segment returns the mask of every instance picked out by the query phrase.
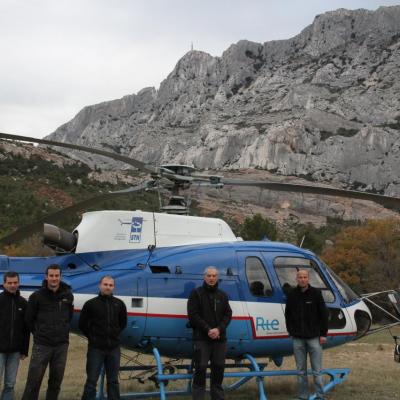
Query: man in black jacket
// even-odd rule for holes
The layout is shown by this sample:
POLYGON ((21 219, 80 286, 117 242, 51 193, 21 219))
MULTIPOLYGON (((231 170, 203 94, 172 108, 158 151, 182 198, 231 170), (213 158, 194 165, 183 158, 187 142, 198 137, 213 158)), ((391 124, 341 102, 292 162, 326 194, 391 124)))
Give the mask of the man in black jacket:
POLYGON ((9 271, 3 274, 3 284, 4 290, 0 295, 0 380, 4 374, 4 380, 3 389, 0 398, 2 400, 12 400, 14 395, 14 387, 18 370, 20 359, 24 360, 28 353, 30 332, 24 320, 27 305, 27 301, 19 294, 19 275, 15 272, 9 271))
POLYGON ((45 279, 41 288, 33 293, 29 298, 26 316, 26 321, 33 336, 34 341, 27 380, 22 400, 37 400, 40 388, 46 368, 49 364, 49 376, 46 400, 57 400, 65 370, 69 341, 70 322, 73 315, 73 297, 70 286, 61 281, 61 269, 59 265, 54 264, 47 267, 45 279))
POLYGON ((107 379, 107 399, 112 400, 120 399, 118 375, 120 363, 120 334, 127 325, 127 310, 124 302, 113 296, 113 292, 115 284, 114 279, 110 276, 104 276, 99 283, 100 292, 98 296, 87 301, 84 305, 81 312, 79 322, 79 328, 88 339, 87 363, 86 366, 87 378, 82 396, 82 400, 94 400, 96 397, 96 391, 97 383, 103 364, 104 364, 107 379))
POLYGON ((222 386, 224 371, 225 359, 227 347, 226 340, 226 329, 232 317, 232 311, 229 304, 228 296, 222 290, 218 289, 218 270, 211 266, 206 268, 204 275, 204 281, 202 286, 195 289, 190 294, 187 305, 187 310, 190 324, 193 329, 193 338, 194 354, 193 358, 195 371, 193 378, 193 388, 192 386, 193 399, 197 400, 201 400, 205 398, 206 373, 208 362, 211 361, 211 376, 210 383, 211 399, 216 400, 220 400, 224 399, 224 392, 222 386))
POLYGON ((309 399, 307 372, 307 354, 309 354, 316 388, 316 399, 324 399, 323 384, 321 373, 322 365, 322 344, 326 343, 326 339, 328 328, 328 311, 324 301, 320 290, 312 287, 309 283, 309 271, 300 269, 297 273, 297 287, 287 294, 287 299, 285 312, 286 326, 289 334, 293 339, 293 346, 295 359, 298 372, 299 390, 299 399, 309 399))

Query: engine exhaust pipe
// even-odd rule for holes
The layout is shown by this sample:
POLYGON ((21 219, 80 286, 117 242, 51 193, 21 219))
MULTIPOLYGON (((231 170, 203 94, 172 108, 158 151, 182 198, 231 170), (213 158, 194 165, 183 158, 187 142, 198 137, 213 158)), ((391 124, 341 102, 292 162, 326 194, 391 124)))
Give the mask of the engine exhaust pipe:
POLYGON ((56 250, 61 249, 68 252, 72 252, 76 248, 77 242, 77 238, 76 234, 71 233, 56 226, 44 223, 44 238, 43 240, 44 244, 56 250))

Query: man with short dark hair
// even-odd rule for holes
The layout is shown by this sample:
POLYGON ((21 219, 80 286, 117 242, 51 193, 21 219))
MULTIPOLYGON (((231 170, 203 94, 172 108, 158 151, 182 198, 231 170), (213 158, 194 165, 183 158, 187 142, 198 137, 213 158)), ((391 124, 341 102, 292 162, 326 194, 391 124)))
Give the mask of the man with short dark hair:
POLYGON ((33 335, 34 341, 26 385, 22 400, 37 400, 44 374, 49 364, 49 376, 46 400, 57 400, 64 374, 66 364, 69 341, 70 322, 73 315, 73 297, 70 286, 61 281, 61 269, 59 265, 53 264, 46 268, 46 276, 41 288, 33 293, 29 298, 26 316, 26 321, 33 335))
POLYGON ((9 271, 3 274, 3 284, 4 290, 0 295, 0 380, 4 374, 4 380, 3 389, 0 398, 2 400, 12 400, 14 397, 14 388, 20 360, 25 358, 28 354, 30 332, 25 322, 25 316, 27 301, 19 294, 19 276, 17 272, 9 271))
POLYGON ((79 320, 79 328, 88 339, 88 345, 86 369, 87 377, 82 398, 82 400, 95 400, 97 383, 103 364, 105 369, 107 381, 107 400, 114 400, 120 399, 119 383, 118 376, 120 361, 120 335, 127 324, 127 310, 123 301, 113 296, 113 292, 115 285, 114 278, 110 276, 103 276, 99 283, 99 288, 100 292, 98 296, 87 301, 84 305, 81 312, 79 320))
POLYGON ((322 344, 326 343, 326 339, 328 328, 328 311, 320 290, 313 287, 309 284, 309 272, 306 270, 299 270, 296 275, 297 287, 288 293, 285 312, 286 325, 288 333, 293 339, 293 349, 298 373, 299 393, 298 399, 305 400, 309 398, 307 372, 307 354, 309 354, 316 388, 316 399, 324 399, 323 384, 321 373, 322 365, 322 344))
POLYGON ((211 266, 206 268, 204 275, 204 281, 202 286, 193 290, 188 298, 187 307, 188 316, 190 324, 193 329, 193 351, 194 371, 192 391, 192 396, 194 400, 203 400, 205 396, 206 376, 206 372, 209 360, 211 364, 210 392, 212 400, 224 400, 224 394, 222 384, 224 373, 227 346, 226 329, 231 320, 232 314, 227 294, 218 288, 218 270, 211 266))

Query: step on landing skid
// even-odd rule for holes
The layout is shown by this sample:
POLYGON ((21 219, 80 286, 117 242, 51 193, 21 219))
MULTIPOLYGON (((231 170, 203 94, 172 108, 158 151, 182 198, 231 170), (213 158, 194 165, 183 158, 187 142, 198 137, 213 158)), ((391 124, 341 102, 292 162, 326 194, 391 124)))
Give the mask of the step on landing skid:
MULTIPOLYGON (((143 399, 153 397, 158 397, 162 400, 166 400, 167 396, 173 398, 176 396, 191 396, 192 370, 192 365, 179 365, 175 366, 175 370, 186 370, 186 373, 169 373, 175 371, 168 367, 163 366, 161 358, 158 349, 154 348, 153 353, 156 363, 156 372, 152 377, 158 387, 159 391, 147 392, 134 392, 121 394, 121 400, 138 399, 143 399), (177 381, 180 380, 187 380, 188 382, 186 389, 169 391, 166 390, 166 386, 169 381, 177 381)), ((297 376, 297 371, 293 370, 285 370, 265 371, 266 364, 258 363, 252 355, 247 354, 243 357, 248 360, 250 364, 227 364, 226 369, 242 369, 247 367, 251 371, 225 372, 224 378, 238 378, 237 381, 225 387, 226 392, 234 391, 255 377, 257 385, 259 400, 268 400, 264 384, 264 377, 285 376, 297 376)), ((339 368, 337 369, 323 369, 322 374, 329 376, 329 382, 324 385, 324 394, 337 385, 345 381, 351 369, 346 368, 339 368)), ((103 369, 101 377, 99 392, 96 399, 103 400, 107 398, 105 394, 105 378, 103 369)), ((137 367, 124 366, 119 370, 124 371, 141 370, 145 371, 153 368, 149 366, 137 367)), ((316 394, 310 396, 309 400, 316 400, 316 394)), ((309 371, 310 376, 313 374, 309 371)))

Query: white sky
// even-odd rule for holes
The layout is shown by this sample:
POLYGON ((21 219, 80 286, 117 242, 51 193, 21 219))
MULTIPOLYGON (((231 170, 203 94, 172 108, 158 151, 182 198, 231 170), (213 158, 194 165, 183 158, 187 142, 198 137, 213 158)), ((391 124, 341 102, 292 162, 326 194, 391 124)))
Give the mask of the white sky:
POLYGON ((245 39, 261 43, 276 39, 286 39, 295 35, 312 22, 315 16, 326 11, 341 8, 355 9, 360 8, 375 9, 382 5, 400 5, 400 1, 346 0, 150 0, 143 1, 127 0, 0 0, 0 132, 42 137, 54 131, 57 127, 73 118, 76 113, 85 106, 121 97, 149 86, 159 87, 160 82, 170 73, 179 59, 189 50, 192 41, 195 49, 207 52, 214 56, 218 56, 233 43, 245 39))

